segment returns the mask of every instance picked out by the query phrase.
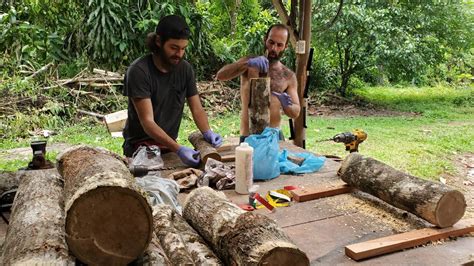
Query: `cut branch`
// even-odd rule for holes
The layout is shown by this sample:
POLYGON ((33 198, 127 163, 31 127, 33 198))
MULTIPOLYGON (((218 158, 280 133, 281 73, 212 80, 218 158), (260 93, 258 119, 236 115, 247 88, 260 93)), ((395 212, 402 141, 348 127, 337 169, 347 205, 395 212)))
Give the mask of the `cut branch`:
POLYGON ((363 156, 357 153, 350 153, 342 163, 338 173, 343 181, 354 187, 372 195, 394 206, 412 213, 424 219, 433 224, 443 228, 451 226, 462 218, 466 209, 466 202, 463 194, 442 184, 424 180, 401 172, 381 162, 371 158, 363 156))

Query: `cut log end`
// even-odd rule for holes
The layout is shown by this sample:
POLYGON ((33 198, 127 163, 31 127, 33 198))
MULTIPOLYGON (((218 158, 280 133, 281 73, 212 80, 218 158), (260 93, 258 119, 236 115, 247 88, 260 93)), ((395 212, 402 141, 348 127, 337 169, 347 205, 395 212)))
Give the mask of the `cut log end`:
POLYGON ((439 201, 435 211, 437 221, 437 225, 442 228, 449 227, 453 225, 461 219, 464 215, 467 205, 463 194, 456 190, 455 190, 445 193, 439 201))
POLYGON ((71 251, 82 261, 89 264, 126 264, 132 261, 140 255, 150 242, 153 229, 153 224, 151 210, 145 198, 138 196, 136 192, 126 188, 114 187, 100 187, 86 193, 80 198, 74 202, 67 214, 66 229, 68 245, 71 251), (100 258, 101 261, 96 260, 100 258))
POLYGON ((215 160, 220 161, 222 160, 221 155, 217 153, 210 153, 212 154, 208 154, 202 158, 203 164, 205 164, 209 158, 211 158, 215 160))
POLYGON ((305 253, 299 250, 293 248, 285 247, 276 247, 270 251, 266 253, 266 254, 262 259, 258 265, 287 266, 285 265, 300 266, 310 265, 308 258, 305 253))

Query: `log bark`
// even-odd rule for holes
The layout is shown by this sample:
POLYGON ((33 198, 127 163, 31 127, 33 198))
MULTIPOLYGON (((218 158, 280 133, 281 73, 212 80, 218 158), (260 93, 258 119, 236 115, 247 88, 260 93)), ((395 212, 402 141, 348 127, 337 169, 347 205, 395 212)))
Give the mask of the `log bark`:
POLYGON ((269 125, 270 119, 270 113, 269 109, 270 105, 270 78, 251 78, 250 81, 250 91, 249 114, 249 134, 261 134, 265 128, 269 125))
POLYGON ((164 251, 160 244, 159 240, 155 234, 153 234, 151 241, 148 247, 143 255, 138 259, 129 265, 130 266, 151 266, 155 265, 166 266, 171 266, 174 264, 171 264, 164 251))
POLYGON ((145 192, 138 186, 122 158, 116 154, 103 149, 81 146, 75 146, 59 155, 57 159, 59 172, 63 176, 65 184, 64 188, 65 202, 67 243, 74 255, 83 262, 89 264, 126 264, 134 260, 145 251, 151 239, 153 230, 152 213, 145 192))
POLYGON ((12 189, 18 187, 19 183, 19 178, 22 174, 22 173, 18 171, 16 172, 0 172, 0 194, 12 189))
POLYGON ((162 246, 172 265, 222 265, 221 261, 207 245, 200 235, 173 209, 167 205, 158 205, 154 207, 154 227, 155 233, 158 237, 162 246))
POLYGON ((64 215, 63 181, 56 169, 47 169, 43 170, 37 170, 25 171, 21 177, 21 181, 18 188, 12 210, 3 250, 3 265, 73 265, 74 259, 69 256, 65 238, 64 215))
POLYGON ((244 211, 234 204, 228 201, 223 193, 215 191, 207 187, 203 187, 192 191, 187 198, 184 207, 183 216, 190 225, 208 242, 219 257, 223 260, 226 265, 309 265, 309 260, 305 253, 298 249, 285 233, 278 226, 275 221, 263 215, 244 211))
POLYGON ((352 186, 360 190, 370 194, 394 206, 412 213, 441 228, 451 226, 462 218, 466 209, 466 202, 464 196, 461 192, 450 188, 443 184, 424 180, 397 170, 381 162, 369 157, 365 157, 357 153, 350 153, 342 163, 338 173, 343 181, 352 186))
POLYGON ((195 131, 189 135, 188 139, 192 144, 195 148, 196 150, 200 151, 201 160, 204 164, 206 163, 208 158, 212 158, 216 160, 221 161, 221 157, 220 155, 214 147, 204 139, 203 135, 199 131, 195 131))

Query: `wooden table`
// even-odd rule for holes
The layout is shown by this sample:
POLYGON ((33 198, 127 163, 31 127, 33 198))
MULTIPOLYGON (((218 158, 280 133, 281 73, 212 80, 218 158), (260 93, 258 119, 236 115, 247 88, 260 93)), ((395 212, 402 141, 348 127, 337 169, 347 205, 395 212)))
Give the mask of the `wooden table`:
MULTIPOLYGON (((474 260, 474 236, 463 237, 437 244, 430 244, 420 247, 377 257, 358 262, 352 260, 344 254, 344 247, 347 245, 429 226, 429 224, 415 216, 397 209, 365 193, 357 191, 350 193, 299 203, 295 202, 288 207, 278 208, 275 213, 271 213, 265 209, 260 209, 256 211, 275 220, 302 250, 306 252, 312 264, 397 264, 440 265, 461 264, 474 260)), ((317 172, 298 176, 290 175, 282 175, 275 179, 264 182, 255 182, 259 186, 258 193, 265 195, 268 190, 277 189, 290 185, 301 187, 308 187, 318 185, 335 185, 341 182, 336 173, 339 167, 340 163, 327 158, 323 167, 317 172)), ((165 154, 163 158, 166 166, 176 166, 176 170, 164 171, 163 175, 186 168, 175 154, 165 154)), ((226 190, 225 193, 230 200, 235 203, 248 203, 248 195, 240 195, 231 190, 226 190)), ((284 148, 294 152, 308 152, 288 142, 280 142, 280 149, 284 148)), ((178 200, 182 203, 186 197, 186 193, 180 193, 178 200)), ((221 154, 233 153, 228 151, 221 154)), ((237 139, 229 141, 235 143, 237 139)))

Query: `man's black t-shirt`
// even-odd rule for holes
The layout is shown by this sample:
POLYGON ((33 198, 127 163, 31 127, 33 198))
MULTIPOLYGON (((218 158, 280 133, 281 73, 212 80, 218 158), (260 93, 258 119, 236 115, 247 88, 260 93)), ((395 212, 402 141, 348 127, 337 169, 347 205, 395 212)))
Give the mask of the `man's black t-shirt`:
POLYGON ((153 63, 152 55, 150 54, 134 61, 129 67, 125 75, 124 84, 124 95, 128 97, 128 118, 123 133, 125 141, 123 147, 125 156, 131 157, 135 149, 134 146, 136 143, 148 140, 152 140, 145 132, 140 122, 136 111, 130 98, 150 98, 152 103, 155 122, 173 139, 177 138, 186 98, 196 95, 197 91, 194 73, 192 67, 187 61, 183 60, 172 70, 167 73, 160 72, 153 63))

